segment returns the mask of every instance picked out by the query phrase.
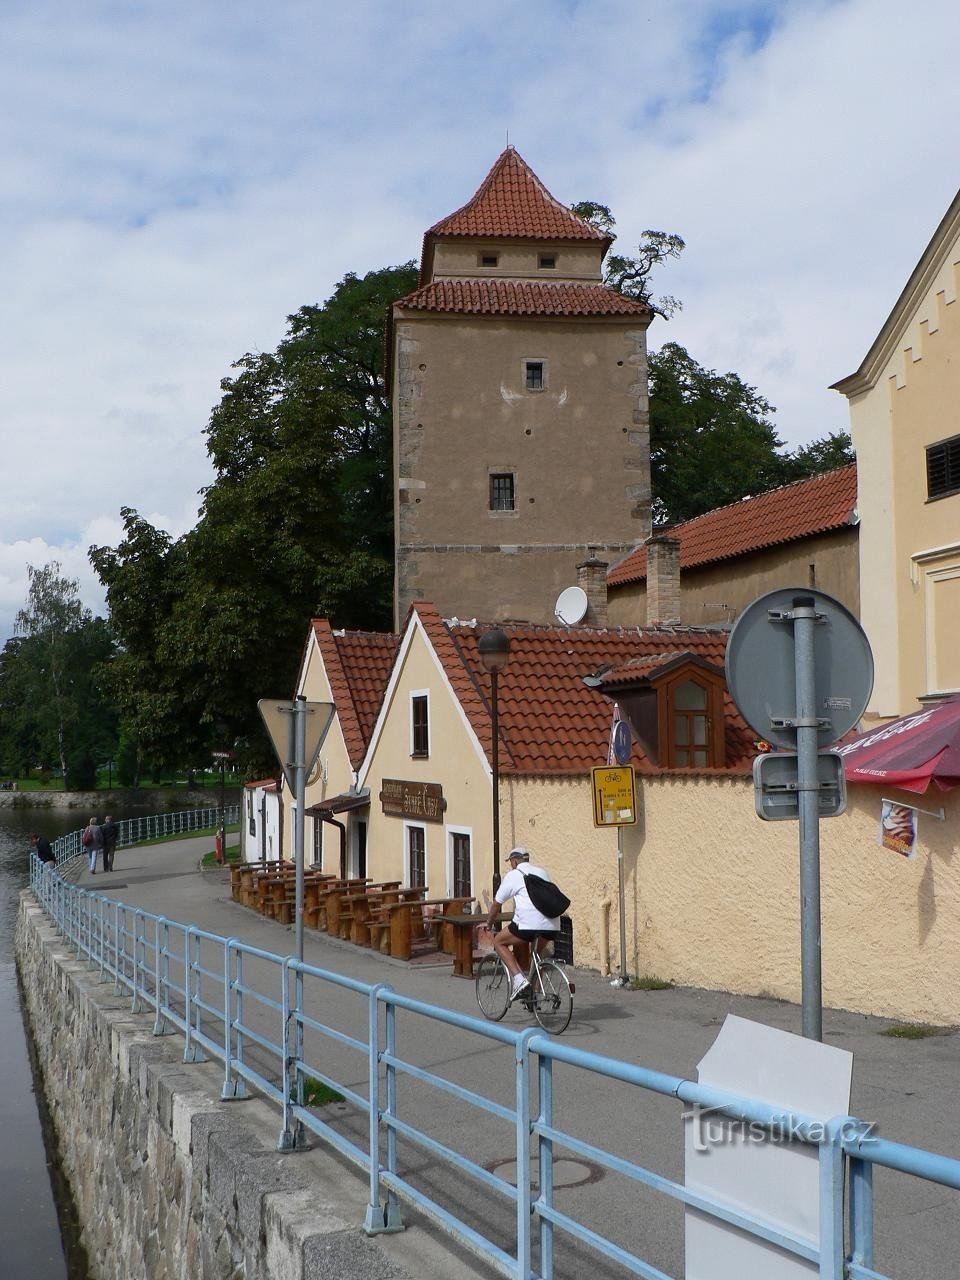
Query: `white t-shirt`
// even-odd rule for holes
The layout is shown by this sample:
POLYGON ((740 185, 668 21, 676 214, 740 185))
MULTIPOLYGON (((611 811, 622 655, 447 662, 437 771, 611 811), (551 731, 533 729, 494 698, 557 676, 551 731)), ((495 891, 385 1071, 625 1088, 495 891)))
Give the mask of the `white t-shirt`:
POLYGON ((549 880, 547 873, 541 868, 528 863, 521 863, 504 877, 496 894, 496 901, 502 904, 513 898, 514 902, 513 922, 520 930, 537 930, 547 932, 559 932, 560 928, 559 918, 551 919, 543 915, 532 903, 526 888, 525 879, 526 875, 535 875, 545 880, 549 880))

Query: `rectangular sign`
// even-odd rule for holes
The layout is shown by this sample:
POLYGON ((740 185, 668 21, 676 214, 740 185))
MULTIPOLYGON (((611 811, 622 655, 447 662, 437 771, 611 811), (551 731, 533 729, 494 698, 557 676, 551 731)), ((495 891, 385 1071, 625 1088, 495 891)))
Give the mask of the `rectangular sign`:
POLYGON ((634 770, 632 766, 614 767, 605 766, 592 769, 593 809, 593 819, 595 827, 608 827, 636 824, 637 817, 634 770))
POLYGON ((392 779, 383 779, 379 797, 382 805, 382 812, 386 815, 437 822, 442 822, 445 805, 441 784, 416 782, 392 779))
POLYGON ((884 799, 881 803, 881 818, 878 842, 882 847, 897 853, 911 860, 915 858, 917 834, 916 825, 916 813, 912 808, 884 799))

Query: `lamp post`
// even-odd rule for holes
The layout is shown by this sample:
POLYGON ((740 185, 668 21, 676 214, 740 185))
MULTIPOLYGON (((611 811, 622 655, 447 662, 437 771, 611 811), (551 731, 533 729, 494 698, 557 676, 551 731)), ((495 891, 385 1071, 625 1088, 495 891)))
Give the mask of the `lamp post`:
MULTIPOLYGON (((226 762, 232 753, 224 748, 213 752, 214 760, 219 763, 220 771, 220 802, 219 847, 215 854, 217 863, 222 865, 226 855, 225 788, 225 770, 226 762)), ((227 730, 226 724, 222 721, 218 721, 216 726, 219 738, 223 741, 226 736, 227 730)))
POLYGON ((509 639, 501 628, 495 627, 481 635, 478 644, 478 650, 481 662, 491 679, 492 765, 492 787, 493 805, 492 809, 493 857, 493 891, 495 896, 501 881, 500 871, 499 784, 499 732, 498 677, 506 667, 509 659, 509 639))

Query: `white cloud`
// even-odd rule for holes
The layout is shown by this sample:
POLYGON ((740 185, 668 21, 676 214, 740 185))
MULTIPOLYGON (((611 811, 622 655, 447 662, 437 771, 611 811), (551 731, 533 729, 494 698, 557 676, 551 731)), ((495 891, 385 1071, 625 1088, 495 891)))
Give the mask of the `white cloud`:
POLYGON ((340 276, 417 256, 423 229, 468 199, 508 137, 560 199, 597 198, 613 206, 625 250, 647 226, 680 232, 689 243, 683 261, 662 272, 658 287, 685 299, 681 316, 652 330, 653 343, 675 338, 705 365, 736 370, 778 406, 777 427, 791 445, 845 425, 845 404, 826 386, 858 365, 958 183, 943 144, 952 124, 960 14, 952 0, 930 0, 914 15, 888 0, 497 0, 484 7, 416 0, 399 7, 369 0, 336 9, 301 0, 149 4, 10 0, 0 15, 0 109, 7 126, 0 147, 6 190, 0 214, 0 439, 7 482, 0 525, 0 643, 26 593, 26 565, 58 557, 96 609, 103 601, 85 556, 87 545, 120 539, 119 508, 130 505, 176 534, 188 528, 210 471, 202 431, 232 361, 247 351, 275 347, 291 311, 327 296, 340 276))

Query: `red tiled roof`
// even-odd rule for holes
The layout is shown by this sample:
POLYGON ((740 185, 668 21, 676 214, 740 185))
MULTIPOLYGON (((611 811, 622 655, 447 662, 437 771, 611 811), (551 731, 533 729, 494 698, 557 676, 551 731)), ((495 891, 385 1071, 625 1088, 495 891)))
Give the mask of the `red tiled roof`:
POLYGON ((437 280, 400 299, 395 305, 402 309, 466 314, 544 316, 652 316, 647 303, 623 295, 601 284, 550 283, 496 279, 437 280))
POLYGON ((393 666, 400 641, 399 635, 388 633, 334 631, 326 619, 314 619, 312 625, 325 667, 349 759, 354 767, 359 767, 365 753, 393 666))
POLYGON ((471 200, 455 212, 439 221, 427 231, 426 237, 515 238, 560 241, 596 241, 610 244, 612 237, 601 231, 556 200, 526 163, 512 147, 508 147, 499 157, 471 200))
MULTIPOLYGON (((612 701, 583 683, 583 677, 601 669, 618 668, 633 660, 690 652, 722 670, 728 632, 687 629, 657 629, 626 631, 578 627, 566 628, 520 624, 500 624, 510 639, 510 661, 499 679, 500 768, 506 773, 534 775, 583 774, 606 761, 612 714, 612 701)), ((477 645, 486 625, 442 621, 434 606, 420 602, 413 606, 488 758, 492 748, 489 700, 490 679, 480 662, 477 645)), ((739 716, 728 694, 725 699, 727 765, 723 773, 748 773, 754 754, 754 735, 739 716)), ((635 743, 633 762, 639 770, 648 774, 661 772, 635 743)))
MULTIPOLYGON (((680 542, 680 569, 690 569, 856 524, 857 465, 853 463, 720 508, 663 531, 680 542)), ((607 584, 611 587, 646 579, 647 547, 639 546, 607 573, 607 584)))
POLYGON ((274 777, 249 781, 244 784, 244 789, 254 789, 261 788, 265 790, 276 790, 277 786, 277 779, 274 777))

